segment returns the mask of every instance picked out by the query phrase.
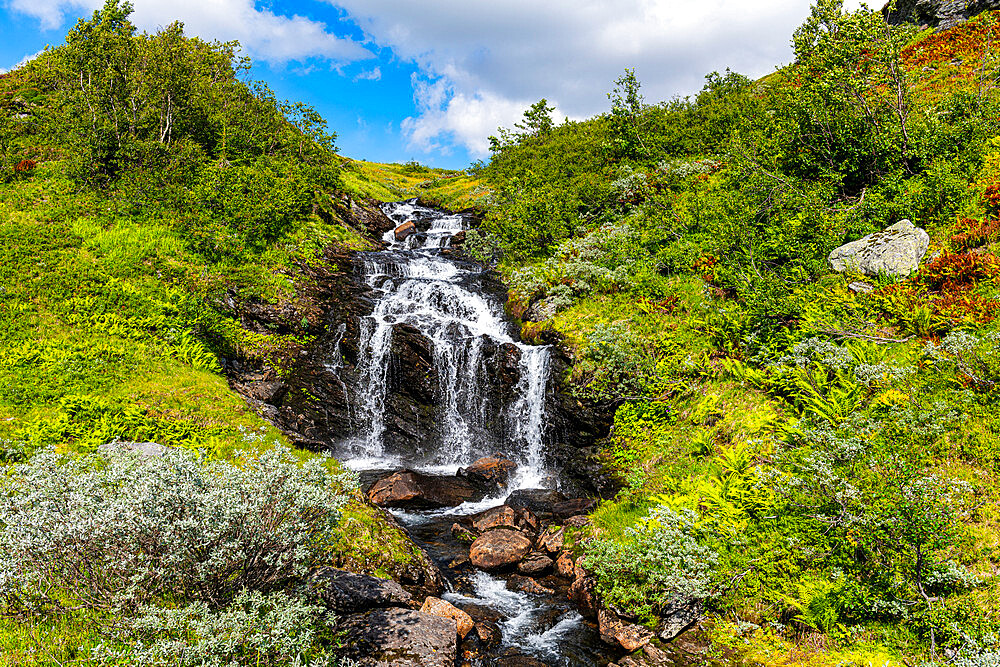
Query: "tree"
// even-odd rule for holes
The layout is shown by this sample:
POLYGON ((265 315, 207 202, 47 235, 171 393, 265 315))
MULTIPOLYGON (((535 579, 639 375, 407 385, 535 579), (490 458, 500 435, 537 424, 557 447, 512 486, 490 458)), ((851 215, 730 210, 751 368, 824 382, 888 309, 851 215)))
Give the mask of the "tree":
POLYGON ((626 69, 624 74, 616 80, 613 91, 607 97, 613 103, 609 117, 611 121, 609 146, 613 157, 620 159, 640 159, 649 155, 641 135, 644 106, 644 97, 639 93, 641 85, 635 74, 634 69, 626 69))
POLYGON ((549 107, 546 99, 542 98, 523 113, 524 119, 523 123, 518 123, 514 126, 521 130, 524 134, 532 136, 544 136, 551 132, 555 124, 550 114, 556 107, 549 107))

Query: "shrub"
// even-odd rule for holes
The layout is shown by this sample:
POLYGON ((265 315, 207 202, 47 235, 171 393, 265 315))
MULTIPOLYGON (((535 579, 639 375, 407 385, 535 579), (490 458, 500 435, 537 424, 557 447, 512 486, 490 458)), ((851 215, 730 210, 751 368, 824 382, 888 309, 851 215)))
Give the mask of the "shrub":
POLYGON ((345 480, 329 473, 319 459, 298 466, 288 448, 278 446, 247 459, 242 467, 226 462, 204 463, 188 452, 167 450, 162 456, 141 455, 121 446, 73 459, 47 451, 14 468, 0 491, 0 599, 8 613, 57 611, 65 608, 113 609, 124 614, 162 599, 199 601, 217 609, 230 603, 245 589, 269 592, 300 578, 324 557, 325 542, 340 518, 345 480))
POLYGON ((652 621, 658 609, 675 599, 704 599, 713 596, 713 572, 717 559, 716 551, 699 543, 699 531, 695 526, 696 514, 689 510, 675 511, 666 507, 658 507, 636 526, 627 530, 623 540, 597 539, 587 545, 584 565, 596 574, 599 591, 609 605, 624 609, 652 621))

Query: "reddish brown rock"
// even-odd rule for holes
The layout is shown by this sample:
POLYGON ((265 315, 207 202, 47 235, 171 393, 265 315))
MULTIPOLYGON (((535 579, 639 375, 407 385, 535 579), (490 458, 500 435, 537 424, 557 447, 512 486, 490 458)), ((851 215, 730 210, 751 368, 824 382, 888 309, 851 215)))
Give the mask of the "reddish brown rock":
POLYGON ((526 537, 517 531, 504 529, 496 529, 485 532, 473 543, 470 550, 470 558, 474 566, 484 570, 497 570, 515 565, 531 552, 531 541, 526 537))
POLYGON ((600 633, 602 640, 609 644, 617 644, 629 652, 636 651, 650 642, 654 634, 647 628, 627 622, 603 607, 598 613, 598 620, 600 633))
POLYGON ((558 526, 549 526, 538 538, 538 544, 539 548, 551 554, 557 554, 563 549, 564 537, 564 530, 558 526))
POLYGON ((581 614, 592 619, 597 616, 598 606, 598 597, 595 590, 596 586, 596 580, 591 577, 584 576, 575 580, 571 586, 568 595, 569 599, 579 608, 581 614))
POLYGON ((456 477, 438 477, 425 475, 412 471, 404 470, 377 481, 368 491, 368 497, 374 504, 384 507, 415 508, 436 508, 456 506, 477 497, 475 490, 465 481, 456 477))
POLYGON ((417 231, 415 223, 412 221, 408 221, 396 227, 394 231, 394 237, 396 241, 403 241, 417 231))
POLYGON ((540 584, 533 578, 519 575, 511 575, 507 582, 507 587, 512 590, 531 594, 546 595, 553 595, 555 591, 540 584))
POLYGON ((427 597, 419 611, 443 618, 453 619, 456 623, 458 636, 464 639, 467 634, 473 629, 474 625, 473 619, 465 612, 457 608, 448 602, 442 599, 434 597, 427 597))
POLYGON ((453 523, 451 530, 453 538, 461 542, 470 543, 475 540, 476 536, 472 531, 458 523, 453 523))
POLYGON ((539 552, 532 552, 519 563, 517 568, 519 573, 531 576, 538 576, 550 570, 554 564, 552 559, 545 555, 539 552))
POLYGON ((523 508, 516 511, 518 516, 517 521, 518 527, 533 532, 537 532, 539 525, 539 521, 536 515, 529 510, 523 508))
POLYGON ((457 471, 458 476, 466 478, 470 483, 496 489, 506 487, 513 471, 517 468, 517 464, 512 461, 496 456, 484 457, 479 459, 466 468, 461 468, 457 471))
POLYGON ((568 518, 564 523, 565 527, 576 528, 581 528, 591 523, 590 517, 585 515, 579 515, 568 518))
POLYGON ((492 508, 479 515, 477 519, 473 522, 473 526, 481 532, 496 528, 505 528, 516 529, 516 512, 506 504, 501 506, 492 508))
POLYGON ((572 553, 569 551, 562 551, 556 561, 556 569, 559 575, 560 576, 567 579, 575 579, 575 566, 572 557, 572 553))

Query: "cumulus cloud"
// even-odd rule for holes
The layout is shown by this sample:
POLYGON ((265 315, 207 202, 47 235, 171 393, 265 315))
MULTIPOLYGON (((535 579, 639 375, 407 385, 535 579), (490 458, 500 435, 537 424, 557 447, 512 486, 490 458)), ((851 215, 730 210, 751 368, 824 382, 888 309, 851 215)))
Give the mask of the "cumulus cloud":
POLYGON ((19 61, 15 64, 9 68, 4 68, 0 67, 0 74, 6 74, 6 73, 17 69, 21 67, 37 57, 45 51, 39 51, 33 54, 26 55, 19 61))
MULTIPOLYGON (((329 32, 325 24, 300 15, 286 16, 255 7, 253 0, 136 0, 133 20, 141 29, 154 30, 179 19, 184 22, 187 33, 211 40, 231 41, 238 40, 253 58, 277 64, 319 57, 341 63, 370 58, 374 55, 358 42, 337 36, 329 32)), ((103 5, 103 0, 7 0, 7 7, 36 18, 47 28, 59 27, 68 16, 87 14, 103 5)))
POLYGON ((380 67, 377 66, 370 70, 363 71, 354 77, 355 82, 364 80, 367 81, 379 81, 382 75, 380 67))
POLYGON ((485 137, 500 125, 511 126, 529 105, 544 96, 572 117, 588 116, 608 108, 606 95, 625 68, 635 68, 647 100, 661 100, 698 91, 706 73, 728 67, 751 76, 762 76, 790 58, 790 34, 809 13, 809 0, 702 0, 693 3, 664 0, 493 0, 487 4, 465 0, 326 0, 346 11, 376 44, 390 48, 398 57, 415 62, 425 75, 414 84, 419 113, 403 125, 412 144, 428 149, 454 138, 478 156, 486 151, 485 137))

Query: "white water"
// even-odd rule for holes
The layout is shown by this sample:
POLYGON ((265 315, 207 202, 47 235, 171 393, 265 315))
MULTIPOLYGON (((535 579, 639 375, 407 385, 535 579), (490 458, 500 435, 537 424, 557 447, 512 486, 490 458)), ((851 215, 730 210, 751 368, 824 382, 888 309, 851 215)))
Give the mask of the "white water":
POLYGON ((364 279, 378 297, 372 314, 361 321, 359 367, 361 395, 357 397, 355 410, 359 433, 347 444, 352 457, 345 464, 357 470, 406 466, 430 472, 453 471, 487 453, 491 442, 502 442, 502 453, 520 464, 512 488, 538 487, 545 478, 543 448, 546 391, 549 366, 549 349, 520 343, 512 337, 500 305, 466 285, 475 272, 441 255, 439 249, 448 247, 454 234, 465 229, 464 216, 442 214, 409 201, 385 205, 385 212, 398 223, 432 215, 429 231, 397 242, 391 230, 383 237, 390 246, 386 251, 361 255, 364 279), (385 417, 393 325, 410 325, 431 341, 438 383, 441 441, 427 460, 407 461, 388 455, 385 444, 386 430, 385 417), (503 406, 501 415, 489 414, 483 391, 486 381, 483 355, 488 341, 494 346, 508 344, 516 346, 520 354, 518 382, 510 405, 503 406))

